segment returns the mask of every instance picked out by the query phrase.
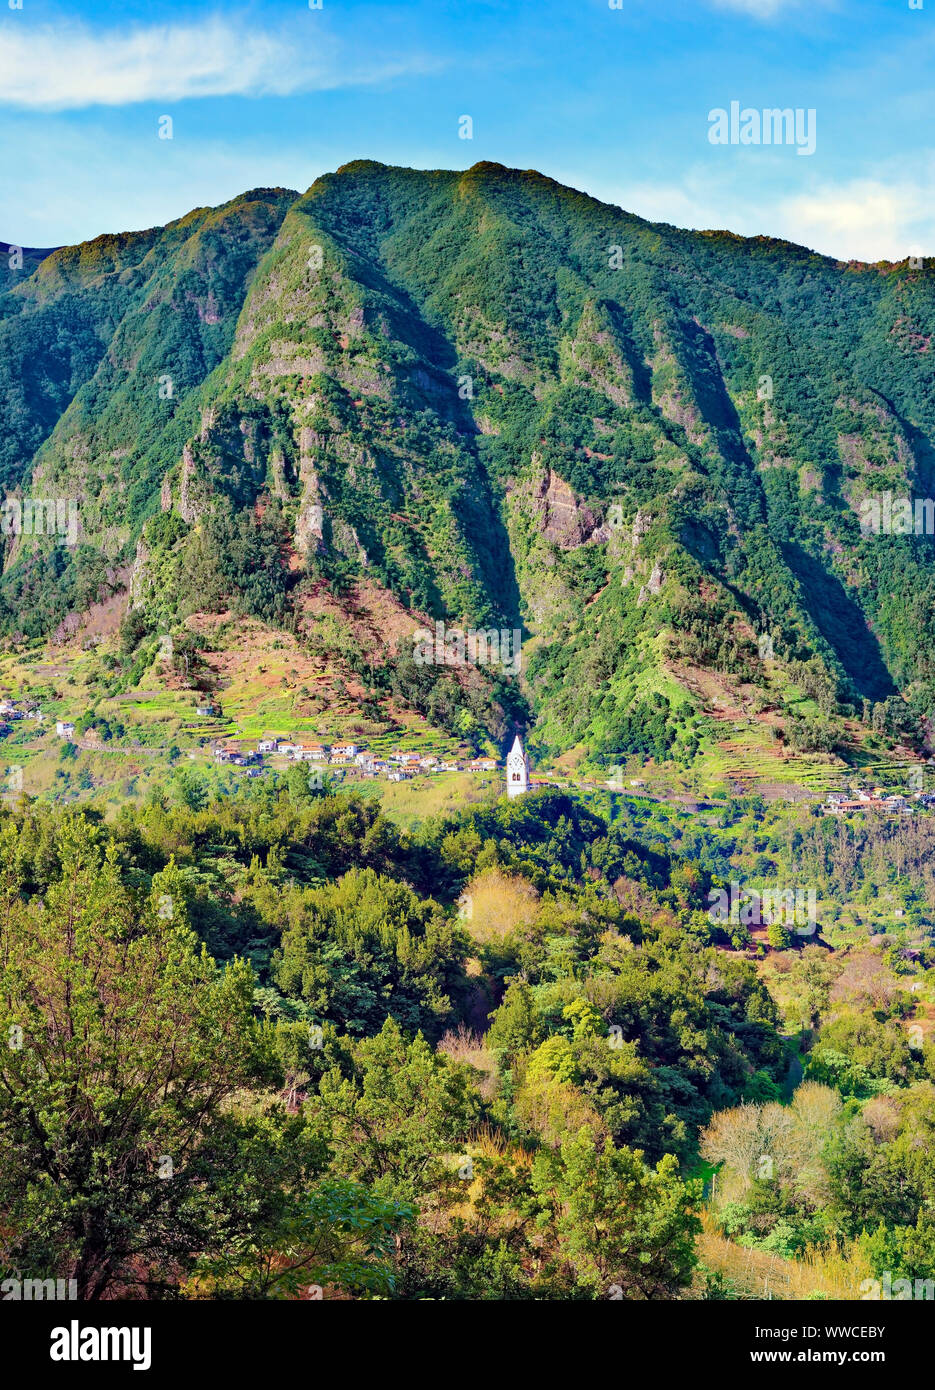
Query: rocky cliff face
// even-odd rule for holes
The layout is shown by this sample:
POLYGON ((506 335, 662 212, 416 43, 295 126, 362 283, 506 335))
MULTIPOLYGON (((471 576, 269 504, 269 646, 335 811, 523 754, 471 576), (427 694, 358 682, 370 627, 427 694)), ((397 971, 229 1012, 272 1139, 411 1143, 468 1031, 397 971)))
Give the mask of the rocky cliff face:
POLYGON ((768 631, 786 661, 813 662, 839 703, 929 687, 934 646, 931 546, 860 535, 861 503, 883 491, 919 493, 935 480, 935 300, 932 271, 837 265, 786 243, 687 233, 651 225, 539 177, 492 165, 428 174, 360 161, 321 179, 304 196, 264 189, 157 230, 59 250, 0 282, 0 397, 9 426, 0 447, 7 484, 81 498, 82 545, 73 553, 7 544, 2 599, 7 630, 52 630, 93 586, 94 558, 162 576, 148 591, 134 577, 132 597, 163 627, 204 602, 236 601, 271 621, 301 612, 308 594, 366 576, 415 611, 467 625, 522 627, 537 651, 521 682, 556 745, 588 739, 634 703, 638 669, 663 668, 673 650, 725 671, 755 668, 757 651, 736 634, 768 631))

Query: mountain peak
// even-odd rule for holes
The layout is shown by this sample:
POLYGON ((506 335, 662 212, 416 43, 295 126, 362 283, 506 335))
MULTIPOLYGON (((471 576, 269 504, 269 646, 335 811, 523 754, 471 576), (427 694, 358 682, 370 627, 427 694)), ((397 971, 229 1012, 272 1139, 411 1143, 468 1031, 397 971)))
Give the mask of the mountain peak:
POLYGON ((107 603, 126 613, 117 670, 152 667, 159 634, 171 634, 208 690, 233 679, 209 645, 222 612, 258 624, 256 666, 276 670, 275 697, 349 736, 351 721, 390 729, 417 712, 447 734, 503 747, 510 726, 534 731, 537 763, 564 755, 615 766, 634 753, 684 765, 724 742, 719 721, 730 718, 780 779, 789 749, 827 752, 887 731, 910 743, 925 740, 921 697, 935 640, 931 540, 862 536, 862 507, 877 494, 930 495, 935 481, 935 405, 930 388, 935 312, 932 275, 905 267, 864 275, 778 241, 747 241, 653 225, 531 172, 484 160, 463 171, 419 171, 358 159, 319 179, 307 195, 262 187, 168 225, 58 250, 0 302, 0 474, 9 493, 79 499, 77 547, 48 536, 5 536, 0 631, 76 640, 107 603), (412 635, 439 622, 461 636, 463 661, 416 660, 412 635), (289 663, 274 656, 288 633, 289 663))

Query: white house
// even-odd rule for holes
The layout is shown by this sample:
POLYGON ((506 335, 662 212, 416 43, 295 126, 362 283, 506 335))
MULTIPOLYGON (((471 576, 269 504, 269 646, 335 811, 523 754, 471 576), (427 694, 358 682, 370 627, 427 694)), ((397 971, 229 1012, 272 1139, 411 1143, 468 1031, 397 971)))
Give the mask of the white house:
POLYGON ((260 753, 271 753, 276 751, 277 747, 277 739, 263 739, 258 741, 257 750, 260 753))
POLYGON ((506 764, 507 780, 507 795, 511 798, 524 794, 529 788, 529 764, 520 738, 517 733, 512 747, 508 755, 506 764))
POLYGON ((63 721, 56 721, 56 732, 58 736, 65 738, 69 738, 74 735, 75 729, 74 723, 63 721))
POLYGON ((327 761, 328 751, 326 747, 316 744, 314 745, 294 745, 292 757, 296 760, 307 761, 327 761))

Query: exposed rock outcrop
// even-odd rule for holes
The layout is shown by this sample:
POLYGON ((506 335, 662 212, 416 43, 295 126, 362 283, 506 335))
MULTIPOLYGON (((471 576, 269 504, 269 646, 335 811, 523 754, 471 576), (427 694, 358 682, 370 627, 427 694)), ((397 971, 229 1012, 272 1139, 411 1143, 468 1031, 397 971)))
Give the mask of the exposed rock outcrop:
POLYGON ((571 487, 551 469, 545 469, 534 486, 531 499, 532 508, 538 519, 538 529, 545 539, 563 550, 573 549, 589 541, 595 542, 609 540, 612 531, 593 510, 577 500, 571 487))
POLYGON ((192 524, 198 521, 204 510, 204 502, 198 495, 194 455, 190 445, 186 445, 183 450, 181 474, 179 508, 180 514, 187 523, 192 524))

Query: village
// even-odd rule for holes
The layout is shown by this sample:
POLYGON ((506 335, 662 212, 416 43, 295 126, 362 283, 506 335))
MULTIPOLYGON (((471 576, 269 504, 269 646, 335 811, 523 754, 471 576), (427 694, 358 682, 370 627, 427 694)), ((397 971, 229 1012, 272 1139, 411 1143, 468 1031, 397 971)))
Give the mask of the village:
POLYGON ((217 741, 211 745, 211 752, 216 762, 246 769, 258 776, 266 757, 284 758, 291 761, 312 763, 322 768, 355 769, 361 777, 374 778, 384 777, 393 782, 404 781, 417 774, 470 771, 496 771, 499 765, 495 758, 479 757, 467 762, 441 759, 435 755, 396 751, 382 757, 355 743, 326 744, 294 742, 276 738, 265 738, 258 741, 255 749, 244 749, 234 742, 217 741))
MULTIPOLYGON (((332 769, 359 779, 384 779, 393 783, 405 782, 415 777, 448 773, 491 773, 507 768, 507 792, 513 795, 536 786, 549 785, 549 778, 532 778, 522 744, 518 737, 507 760, 482 755, 469 758, 415 750, 376 751, 354 741, 306 742, 294 737, 266 736, 256 739, 252 747, 244 737, 202 740, 202 751, 218 764, 230 766, 250 778, 260 777, 266 769, 288 762, 306 763, 321 771, 332 769), (519 777, 510 776, 510 759, 516 757, 519 777)), ((917 766, 909 770, 904 793, 891 787, 854 785, 826 793, 819 809, 822 813, 840 817, 869 811, 902 816, 935 809, 935 791, 921 790, 923 771, 917 766)), ((41 728, 47 718, 36 703, 0 696, 0 739, 12 734, 13 723, 33 719, 41 728)), ((55 719, 55 735, 66 743, 76 740, 76 725, 73 719, 55 719)), ((206 702, 196 705, 195 716, 205 719, 220 717, 218 705, 206 702)), ((583 781, 583 787, 613 786, 609 783, 583 781)), ((634 777, 630 786, 641 789, 646 783, 634 777)), ((550 784, 566 786, 565 779, 550 784)))
MULTIPOLYGON (((504 761, 490 755, 465 756, 457 752, 439 753, 426 750, 373 750, 358 742, 307 742, 293 736, 283 738, 271 734, 261 737, 232 736, 200 739, 201 754, 253 778, 286 762, 308 763, 322 772, 327 769, 362 778, 403 782, 417 776, 450 773, 492 773, 509 766, 511 758, 517 765, 511 780, 511 794, 530 789, 528 762, 517 735, 510 757, 504 761)), ((42 733, 47 717, 36 703, 0 696, 0 739, 11 735, 15 721, 36 720, 42 733)), ((94 752, 99 745, 93 726, 83 736, 84 719, 53 716, 56 739, 94 752)), ((197 718, 218 719, 222 713, 216 704, 205 702, 194 707, 197 718)), ((110 751, 139 753, 147 750, 135 739, 126 750, 113 743, 106 745, 110 751)), ((196 756, 198 750, 190 750, 190 756, 196 756)))
POLYGON ((856 788, 843 792, 828 793, 823 809, 826 814, 845 815, 858 811, 879 810, 902 815, 912 814, 916 808, 912 800, 925 810, 935 806, 935 793, 914 790, 911 800, 906 796, 883 787, 870 788, 856 788))

